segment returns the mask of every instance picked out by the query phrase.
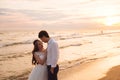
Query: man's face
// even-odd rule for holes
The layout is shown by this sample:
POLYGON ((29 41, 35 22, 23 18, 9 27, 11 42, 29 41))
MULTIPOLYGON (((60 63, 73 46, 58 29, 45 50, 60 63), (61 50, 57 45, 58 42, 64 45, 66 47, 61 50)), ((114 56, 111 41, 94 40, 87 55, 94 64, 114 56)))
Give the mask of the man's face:
POLYGON ((44 37, 40 38, 44 43, 47 43, 47 38, 43 36, 44 37))

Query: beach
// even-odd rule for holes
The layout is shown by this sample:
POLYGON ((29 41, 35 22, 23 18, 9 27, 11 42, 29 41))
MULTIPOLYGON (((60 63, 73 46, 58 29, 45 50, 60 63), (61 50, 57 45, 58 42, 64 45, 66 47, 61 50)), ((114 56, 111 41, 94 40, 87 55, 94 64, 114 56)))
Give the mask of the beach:
MULTIPOLYGON (((101 34, 100 32, 91 32, 83 33, 85 32, 80 33, 76 32, 69 32, 65 33, 61 32, 54 33, 50 33, 51 37, 55 38, 57 41, 59 45, 60 53, 58 64, 60 65, 60 71, 58 76, 59 80, 108 80, 106 79, 113 80, 120 80, 118 75, 120 75, 118 71, 120 70, 119 66, 117 65, 120 65, 120 39, 120 32, 118 31, 105 31, 105 32, 101 34), (115 76, 110 76, 114 74, 114 75, 115 76), (114 73, 115 73, 117 74, 115 75, 114 73)), ((32 43, 34 39, 37 39, 38 32, 36 31, 32 32, 1 32, 0 35, 1 36, 0 39, 1 44, 0 45, 0 80, 27 80, 28 77, 34 65, 31 64, 31 60, 32 56, 31 52, 33 48, 33 47, 32 43), (10 33, 9 34, 9 35, 6 34, 10 33)), ((44 44, 45 49, 46 48, 46 44, 44 44)))
POLYGON ((84 64, 76 66, 77 67, 70 68, 67 70, 61 71, 59 75, 60 79, 61 80, 120 80, 120 72, 119 74, 120 70, 120 62, 117 62, 120 60, 120 56, 115 56, 113 57, 108 58, 100 60, 99 60, 84 64))
MULTIPOLYGON (((32 54, 34 46, 33 41, 41 39, 38 36, 39 32, 43 30, 47 31, 50 37, 55 39, 58 44, 60 54, 59 55, 58 63, 59 67, 58 80, 120 80, 120 0, 0 0, 0 80, 28 80, 30 74, 36 65, 33 65, 32 62, 33 54, 32 54)), ((48 43, 43 43, 44 50, 47 49, 49 50, 48 46, 49 42, 48 38, 44 41, 48 43)), ((54 64, 53 57, 55 57, 50 55, 52 64, 54 64)), ((45 64, 50 61, 46 60, 45 64)))

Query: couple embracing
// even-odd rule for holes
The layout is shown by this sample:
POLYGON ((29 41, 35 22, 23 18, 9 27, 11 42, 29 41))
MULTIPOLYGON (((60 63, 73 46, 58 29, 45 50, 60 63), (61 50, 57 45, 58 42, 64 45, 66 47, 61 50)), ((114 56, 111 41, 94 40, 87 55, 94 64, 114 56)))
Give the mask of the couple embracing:
POLYGON ((59 56, 59 52, 58 43, 52 38, 50 38, 49 33, 48 35, 47 31, 43 30, 39 32, 38 37, 42 40, 40 41, 41 40, 36 40, 33 42, 34 48, 32 52, 33 57, 32 58, 32 64, 36 65, 35 66, 31 72, 29 76, 28 80, 58 80, 57 74, 58 74, 59 69, 59 65, 57 64, 59 56), (44 49, 43 44, 44 43, 42 42, 47 43, 47 49, 44 49))

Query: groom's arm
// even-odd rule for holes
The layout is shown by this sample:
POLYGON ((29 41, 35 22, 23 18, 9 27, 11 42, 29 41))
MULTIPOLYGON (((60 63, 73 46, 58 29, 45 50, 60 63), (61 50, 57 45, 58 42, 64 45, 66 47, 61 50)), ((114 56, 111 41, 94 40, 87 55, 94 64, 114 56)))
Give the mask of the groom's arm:
POLYGON ((59 51, 58 44, 56 42, 52 44, 51 53, 52 57, 50 58, 52 58, 51 63, 51 67, 54 68, 56 67, 59 55, 59 51))
POLYGON ((56 42, 52 43, 52 44, 50 52, 52 57, 51 58, 51 69, 50 70, 53 75, 54 73, 54 68, 56 67, 59 55, 59 53, 58 44, 56 42))

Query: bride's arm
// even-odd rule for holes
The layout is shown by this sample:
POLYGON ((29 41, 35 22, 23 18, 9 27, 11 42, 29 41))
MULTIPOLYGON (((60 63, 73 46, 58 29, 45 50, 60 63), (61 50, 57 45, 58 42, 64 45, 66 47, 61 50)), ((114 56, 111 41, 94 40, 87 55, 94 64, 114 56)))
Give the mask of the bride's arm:
POLYGON ((44 60, 42 61, 46 62, 47 58, 47 53, 46 49, 42 52, 44 52, 44 60))
POLYGON ((41 60, 38 55, 34 54, 34 56, 36 60, 37 61, 39 62, 37 63, 43 65, 45 61, 46 60, 41 60))

